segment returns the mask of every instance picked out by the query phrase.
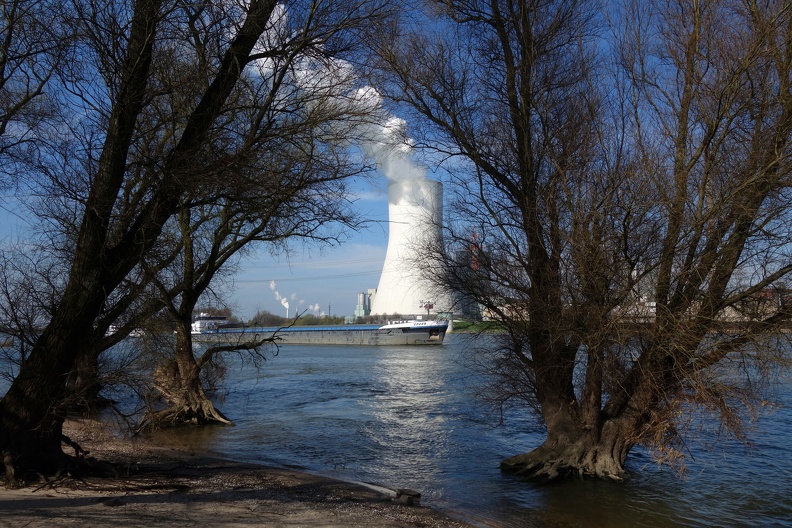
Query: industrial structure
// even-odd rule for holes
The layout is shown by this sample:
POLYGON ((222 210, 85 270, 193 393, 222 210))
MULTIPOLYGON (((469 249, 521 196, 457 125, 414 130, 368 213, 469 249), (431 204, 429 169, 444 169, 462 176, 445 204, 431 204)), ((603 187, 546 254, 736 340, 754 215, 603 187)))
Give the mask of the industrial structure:
MULTIPOLYGON (((369 291, 370 313, 374 315, 425 315, 436 309, 448 309, 446 300, 437 295, 436 288, 427 278, 423 269, 427 262, 426 249, 438 247, 441 241, 442 203, 442 184, 438 181, 423 177, 414 179, 390 180, 388 188, 389 208, 389 237, 384 264, 376 292, 369 291)), ((368 298, 358 305, 367 304, 368 298)))

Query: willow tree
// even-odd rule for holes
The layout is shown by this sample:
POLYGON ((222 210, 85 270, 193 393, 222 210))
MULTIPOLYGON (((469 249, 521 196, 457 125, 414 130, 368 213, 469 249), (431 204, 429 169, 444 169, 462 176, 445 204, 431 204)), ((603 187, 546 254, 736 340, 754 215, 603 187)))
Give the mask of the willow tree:
MULTIPOLYGON (((149 150, 151 123, 146 112, 162 93, 154 75, 155 58, 166 49, 174 28, 191 22, 179 16, 178 2, 139 0, 128 3, 92 1, 73 3, 60 17, 53 15, 52 24, 64 24, 82 38, 61 79, 62 103, 76 111, 51 140, 70 130, 88 143, 78 162, 87 173, 85 193, 78 196, 77 229, 71 261, 49 319, 0 404, 0 445, 8 478, 14 481, 27 470, 51 473, 70 461, 61 448, 67 380, 81 352, 92 346, 94 324, 113 292, 139 269, 141 258, 155 245, 164 225, 180 209, 182 196, 192 188, 196 166, 222 167, 222 162, 207 155, 209 137, 226 102, 240 80, 243 69, 252 59, 250 55, 276 8, 277 2, 264 0, 230 8, 229 17, 241 21, 205 67, 212 72, 185 111, 183 126, 160 129, 174 139, 159 150, 149 150)), ((36 161, 52 169, 66 151, 52 149, 36 161)), ((74 165, 63 164, 64 171, 74 165)))
POLYGON ((786 355, 774 336, 792 315, 789 294, 782 281, 790 272, 790 128, 792 124, 792 13, 787 2, 714 1, 608 3, 607 16, 588 0, 426 1, 434 20, 430 33, 414 22, 380 46, 383 70, 380 89, 412 112, 417 141, 451 164, 450 178, 457 193, 446 232, 452 251, 437 251, 427 266, 449 288, 476 302, 507 330, 501 347, 487 355, 486 367, 500 376, 488 395, 500 402, 520 400, 536 411, 546 430, 546 440, 530 452, 503 460, 501 469, 530 477, 551 478, 572 474, 622 480, 626 458, 634 446, 644 443, 664 461, 678 461, 686 424, 698 408, 716 415, 737 438, 745 434, 744 421, 786 355))
MULTIPOLYGON (((338 242, 342 225, 354 227, 357 216, 347 209, 343 180, 366 167, 353 163, 339 163, 346 157, 338 152, 344 142, 338 141, 321 149, 334 158, 307 152, 303 145, 296 149, 282 142, 282 138, 272 137, 269 143, 271 150, 256 157, 256 170, 241 188, 228 188, 228 195, 207 204, 195 204, 180 211, 171 226, 179 255, 170 266, 162 267, 158 258, 146 265, 160 293, 160 298, 174 324, 176 336, 172 355, 160 364, 156 373, 156 390, 168 405, 149 414, 145 421, 146 427, 158 427, 182 424, 231 423, 207 396, 201 377, 207 367, 232 352, 244 354, 258 364, 263 358, 261 348, 275 342, 271 337, 246 334, 229 335, 226 342, 209 344, 195 356, 191 324, 196 307, 211 292, 214 285, 236 269, 235 262, 249 251, 264 248, 274 251, 299 239, 302 243, 331 244, 338 242)), ((302 129, 310 136, 323 124, 307 119, 302 129)), ((297 126, 289 130, 289 143, 297 142, 297 126)), ((310 145, 318 151, 319 141, 310 145)), ((200 200, 202 196, 198 193, 191 199, 200 200)))
MULTIPOLYGON (((210 401, 201 382, 203 367, 227 352, 248 352, 250 357, 261 358, 258 349, 268 341, 245 335, 236 342, 206 348, 195 358, 190 325, 196 305, 220 277, 233 272, 233 265, 246 251, 276 250, 298 238, 306 243, 327 244, 339 242, 343 228, 355 227, 356 217, 350 210, 345 180, 367 171, 367 164, 352 153, 345 131, 368 119, 365 109, 339 104, 349 97, 357 78, 350 68, 341 73, 337 64, 359 56, 365 30, 387 14, 386 3, 367 1, 342 4, 315 1, 305 5, 281 4, 273 11, 234 90, 229 95, 190 174, 190 186, 181 194, 179 210, 166 225, 155 248, 144 256, 139 266, 142 281, 155 288, 159 302, 174 323, 176 338, 170 353, 156 371, 155 389, 168 405, 149 414, 145 421, 148 426, 230 421, 210 401)), ((157 159, 173 140, 171 130, 183 128, 191 103, 211 79, 213 58, 221 54, 226 36, 240 30, 226 5, 207 3, 178 3, 174 16, 187 22, 172 29, 171 39, 152 63, 153 78, 164 94, 151 103, 140 118, 148 124, 141 156, 157 159)))

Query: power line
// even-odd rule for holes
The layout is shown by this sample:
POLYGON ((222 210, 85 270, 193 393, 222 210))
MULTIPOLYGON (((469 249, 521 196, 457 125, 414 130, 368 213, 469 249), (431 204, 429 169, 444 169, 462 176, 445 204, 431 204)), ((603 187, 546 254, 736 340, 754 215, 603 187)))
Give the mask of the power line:
POLYGON ((376 262, 379 263, 383 262, 384 257, 377 257, 375 258, 359 258, 343 260, 319 260, 311 262, 289 262, 281 264, 274 264, 266 266, 269 268, 320 268, 338 265, 350 265, 376 262))
POLYGON ((272 281, 278 282, 318 280, 344 278, 350 278, 354 277, 379 274, 381 273, 381 269, 378 270, 353 272, 343 274, 325 275, 315 275, 303 277, 272 278, 260 279, 251 279, 235 280, 235 283, 268 283, 272 281))

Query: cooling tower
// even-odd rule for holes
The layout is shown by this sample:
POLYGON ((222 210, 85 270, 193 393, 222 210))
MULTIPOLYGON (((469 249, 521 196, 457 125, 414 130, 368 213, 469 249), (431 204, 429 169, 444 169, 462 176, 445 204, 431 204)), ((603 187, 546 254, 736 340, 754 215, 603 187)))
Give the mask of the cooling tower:
POLYGON ((388 315, 399 314, 403 316, 414 314, 427 314, 426 309, 422 307, 422 302, 433 301, 436 309, 441 300, 436 298, 433 285, 424 279, 420 265, 427 260, 423 250, 429 246, 436 247, 441 239, 442 201, 442 186, 440 182, 424 178, 404 180, 392 180, 388 186, 389 206, 389 237, 384 264, 378 287, 371 306, 371 314, 388 315))

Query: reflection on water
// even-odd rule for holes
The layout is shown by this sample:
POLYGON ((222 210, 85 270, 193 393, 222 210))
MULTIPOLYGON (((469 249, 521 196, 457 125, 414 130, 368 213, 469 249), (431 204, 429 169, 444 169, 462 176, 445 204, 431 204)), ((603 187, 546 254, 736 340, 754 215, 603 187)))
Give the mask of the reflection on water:
POLYGON ((539 487, 502 474, 497 467, 502 458, 532 449, 542 438, 530 417, 509 415, 501 427, 493 427, 496 418, 477 405, 472 395, 477 379, 465 365, 468 343, 452 333, 443 347, 284 346, 260 373, 244 368, 230 369, 229 391, 219 407, 236 422, 236 427, 209 428, 171 438, 236 459, 297 467, 335 477, 416 489, 422 493, 425 504, 461 513, 468 519, 499 526, 586 527, 726 526, 792 526, 792 464, 787 439, 792 431, 792 396, 787 385, 783 394, 787 405, 759 422, 755 450, 747 451, 738 446, 712 453, 694 451, 687 478, 681 480, 668 471, 659 471, 643 452, 631 453, 628 469, 635 475, 625 484, 573 480, 539 487))

